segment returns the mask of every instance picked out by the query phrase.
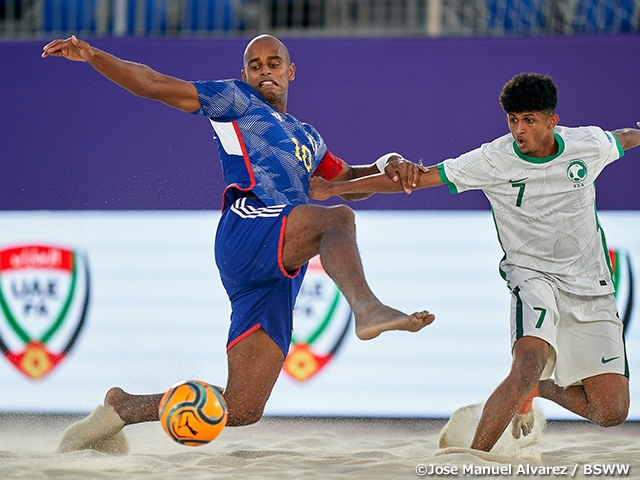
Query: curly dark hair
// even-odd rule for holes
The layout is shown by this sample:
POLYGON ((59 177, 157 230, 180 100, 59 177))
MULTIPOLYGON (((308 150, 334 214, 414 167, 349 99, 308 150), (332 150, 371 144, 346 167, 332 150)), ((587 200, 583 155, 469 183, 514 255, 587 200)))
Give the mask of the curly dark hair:
POLYGON ((534 112, 546 112, 550 114, 554 113, 558 98, 558 93, 557 88, 551 76, 534 73, 522 73, 514 77, 504 85, 500 98, 500 102, 504 111, 508 114, 511 113, 534 112))

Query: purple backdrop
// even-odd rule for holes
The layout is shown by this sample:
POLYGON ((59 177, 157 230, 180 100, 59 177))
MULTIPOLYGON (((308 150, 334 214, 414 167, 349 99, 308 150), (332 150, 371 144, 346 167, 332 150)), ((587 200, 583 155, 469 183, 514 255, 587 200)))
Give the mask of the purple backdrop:
MULTIPOLYGON (((640 118, 639 98, 640 62, 632 61, 640 50, 640 35, 627 36, 479 39, 285 39, 297 68, 297 79, 290 85, 289 112, 318 128, 332 152, 352 164, 370 163, 381 154, 395 149, 409 158, 431 164, 465 152, 509 131, 497 99, 503 84, 514 75, 528 70, 552 75, 559 86, 561 124, 571 126, 594 124, 609 129, 633 126, 640 118)), ((221 202, 221 171, 208 121, 134 96, 109 82, 87 65, 54 58, 40 59, 42 42, 0 42, 0 210, 197 209, 219 209, 221 202)), ((202 40, 126 40, 95 40, 92 44, 125 59, 146 63, 157 70, 189 80, 238 77, 246 39, 202 40)), ((403 195, 386 195, 351 204, 356 209, 488 209, 488 203, 478 191, 452 197, 444 187, 403 195)), ((598 208, 640 210, 636 182, 640 148, 606 169, 598 182, 598 208)))

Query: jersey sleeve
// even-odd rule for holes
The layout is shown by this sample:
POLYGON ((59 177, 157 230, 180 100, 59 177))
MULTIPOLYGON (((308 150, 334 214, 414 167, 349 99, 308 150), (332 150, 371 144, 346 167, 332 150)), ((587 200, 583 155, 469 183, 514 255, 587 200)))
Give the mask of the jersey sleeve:
POLYGON ((200 81, 192 82, 198 91, 198 96, 201 104, 201 108, 192 113, 196 115, 205 116, 212 119, 220 121, 231 121, 236 119, 242 115, 248 108, 250 103, 250 95, 239 84, 238 80, 222 80, 218 81, 200 81))
POLYGON ((328 150, 324 156, 316 169, 313 173, 312 176, 320 177, 326 180, 330 180, 334 178, 344 169, 343 162, 340 158, 335 156, 328 150))
POLYGON ((590 149, 591 153, 588 161, 591 181, 594 181, 600 174, 606 166, 624 156, 624 151, 615 135, 596 126, 591 126, 587 127, 578 127, 574 129, 576 137, 585 147, 590 149))
POLYGON ((437 165, 439 176, 443 183, 447 185, 451 194, 461 193, 462 191, 481 189, 486 186, 489 179, 488 174, 491 168, 486 156, 483 154, 483 146, 464 154, 456 158, 451 158, 442 162, 437 165))
POLYGON ((604 143, 604 148, 605 166, 620 158, 624 156, 625 152, 615 135, 609 131, 603 131, 602 132, 607 140, 604 143))

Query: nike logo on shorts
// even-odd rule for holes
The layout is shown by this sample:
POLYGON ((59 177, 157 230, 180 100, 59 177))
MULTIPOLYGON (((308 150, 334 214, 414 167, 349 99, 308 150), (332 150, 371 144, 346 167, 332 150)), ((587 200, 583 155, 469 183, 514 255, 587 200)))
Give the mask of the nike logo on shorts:
POLYGON ((606 359, 604 358, 606 357, 602 357, 601 359, 601 363, 604 364, 608 363, 621 357, 618 356, 610 358, 606 359))

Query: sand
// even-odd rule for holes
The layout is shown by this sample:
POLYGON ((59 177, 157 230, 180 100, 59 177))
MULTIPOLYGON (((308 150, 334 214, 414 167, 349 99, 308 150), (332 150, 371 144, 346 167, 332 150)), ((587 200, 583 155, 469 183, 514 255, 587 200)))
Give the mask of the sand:
POLYGON ((507 445, 502 452, 485 454, 458 447, 439 448, 439 439, 448 419, 265 418, 255 425, 238 428, 226 428, 216 440, 202 447, 185 447, 172 442, 157 423, 133 425, 124 429, 129 448, 127 454, 107 453, 91 450, 57 452, 65 430, 84 417, 71 415, 34 415, 0 414, 0 479, 143 479, 147 480, 184 478, 191 480, 218 479, 379 479, 426 478, 452 476, 456 478, 569 478, 605 478, 613 475, 594 475, 599 467, 629 470, 625 478, 640 478, 640 424, 632 422, 606 429, 583 422, 548 422, 543 430, 536 432, 537 438, 524 446, 507 445), (426 473, 420 477, 415 471, 424 467, 426 473))

